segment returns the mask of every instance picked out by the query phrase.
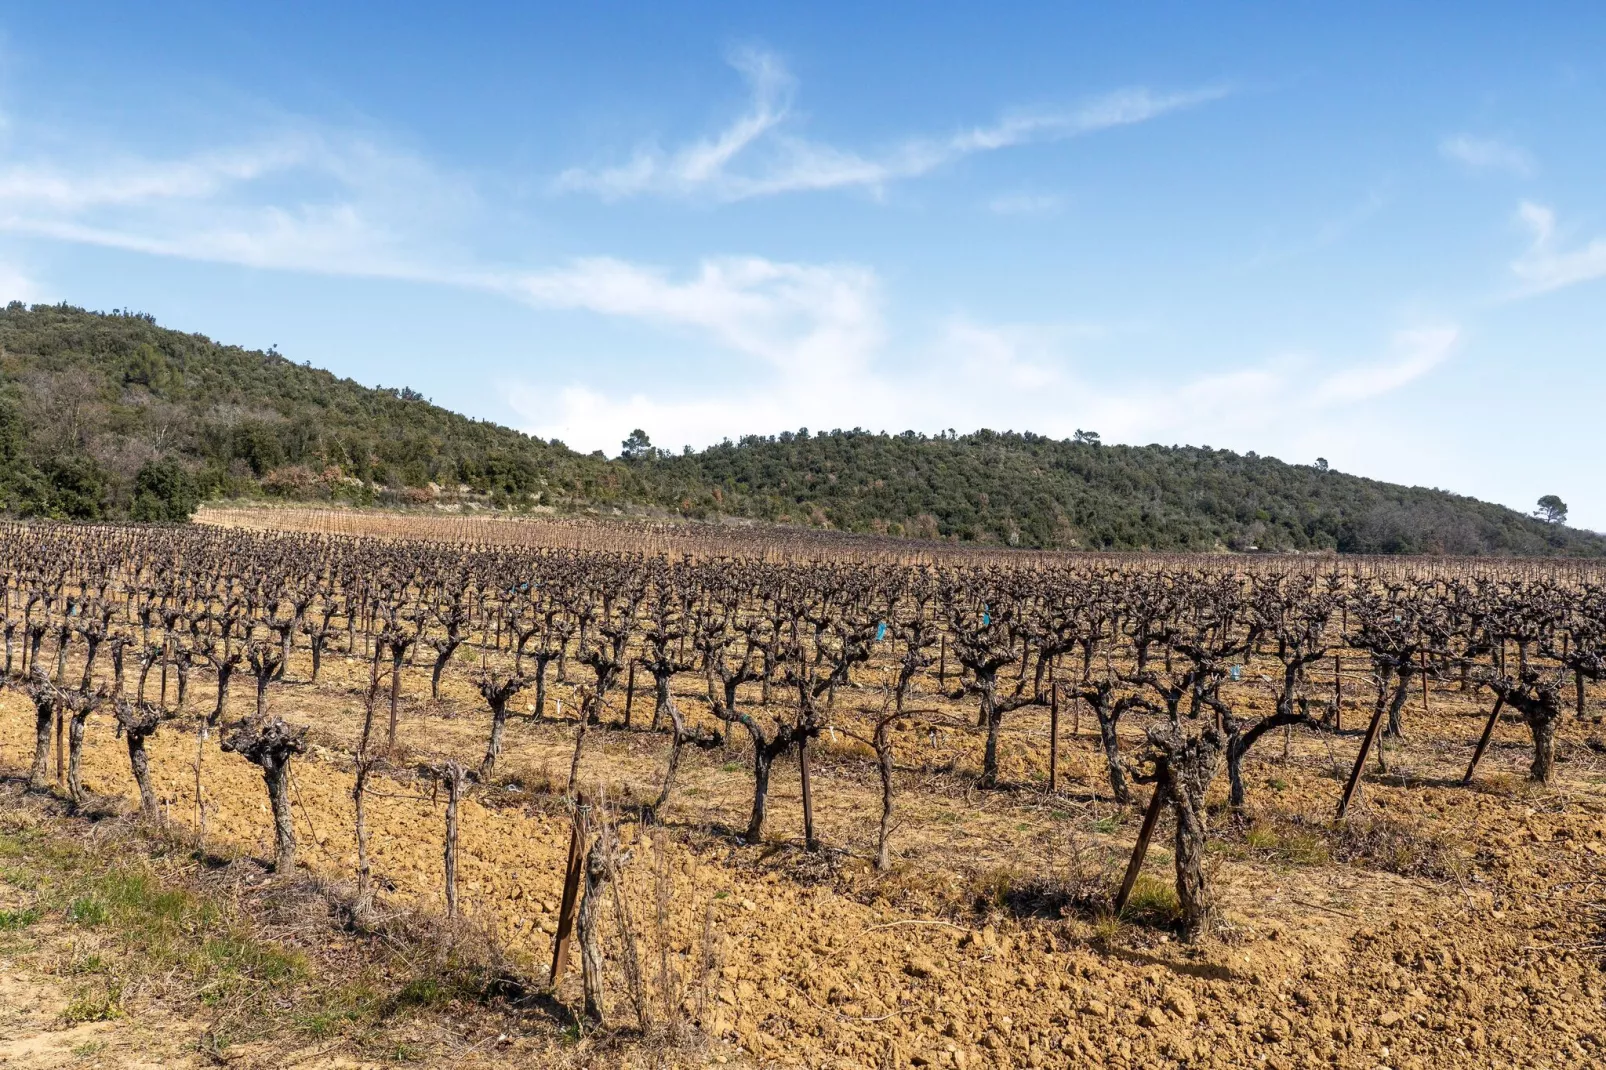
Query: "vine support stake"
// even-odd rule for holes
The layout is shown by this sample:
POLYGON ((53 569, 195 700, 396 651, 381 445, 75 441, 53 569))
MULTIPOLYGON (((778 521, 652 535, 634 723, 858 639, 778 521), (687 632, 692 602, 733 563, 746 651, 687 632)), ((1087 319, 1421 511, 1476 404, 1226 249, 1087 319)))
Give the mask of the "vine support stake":
POLYGON ((1127 903, 1147 852, 1151 838, 1165 800, 1166 793, 1163 784, 1157 783, 1153 792, 1141 826, 1137 840, 1120 888, 1113 905, 1114 914, 1119 916, 1127 903))
POLYGON ((1488 718, 1462 781, 1463 786, 1470 785, 1476 768, 1491 740, 1493 731, 1496 725, 1504 704, 1504 695, 1499 695, 1488 718))
POLYGON ((553 959, 549 977, 549 989, 555 991, 567 966, 578 907, 580 883, 584 867, 587 807, 582 803, 576 810, 572 827, 563 888, 555 936, 553 959))
POLYGON ((1386 706, 1380 702, 1369 724, 1336 812, 1335 819, 1340 821, 1344 818, 1360 779, 1366 759, 1376 739, 1386 712, 1386 706))
POLYGON ((1342 708, 1343 700, 1342 677, 1342 664, 1340 655, 1334 655, 1334 732, 1342 732, 1342 708))
POLYGON ((1052 795, 1057 791, 1058 753, 1059 743, 1059 718, 1060 712, 1059 687, 1056 683, 1051 688, 1048 792, 1052 795))

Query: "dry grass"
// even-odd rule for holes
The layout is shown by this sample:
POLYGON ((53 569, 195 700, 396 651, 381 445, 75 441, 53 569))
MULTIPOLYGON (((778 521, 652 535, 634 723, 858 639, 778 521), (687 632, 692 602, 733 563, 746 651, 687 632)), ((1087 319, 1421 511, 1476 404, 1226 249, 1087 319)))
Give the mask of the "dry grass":
MULTIPOLYGON (((0 954, 41 967, 68 990, 58 1018, 63 1026, 144 1018, 160 1007, 162 1017, 204 1023, 197 1044, 208 1058, 251 1065, 266 1048, 286 1054, 315 1045, 321 1053, 339 1050, 387 1061, 446 1061, 450 1050, 478 1034, 553 1052, 572 1047, 578 1035, 565 1009, 541 996, 539 987, 493 935, 470 920, 451 921, 413 910, 379 910, 377 923, 362 933, 351 929, 345 889, 306 876, 277 880, 249 860, 199 856, 163 832, 117 819, 88 826, 53 799, 10 794, 0 808, 0 892, 24 902, 0 912, 0 954)), ((657 976, 641 970, 636 995, 654 1009, 639 1018, 640 1030, 610 1030, 590 1039, 590 1046, 647 1045, 665 1059, 702 1043, 680 1009, 689 983, 665 958, 657 976)), ((632 918, 622 914, 606 949, 612 962, 623 938, 645 946, 632 918)))

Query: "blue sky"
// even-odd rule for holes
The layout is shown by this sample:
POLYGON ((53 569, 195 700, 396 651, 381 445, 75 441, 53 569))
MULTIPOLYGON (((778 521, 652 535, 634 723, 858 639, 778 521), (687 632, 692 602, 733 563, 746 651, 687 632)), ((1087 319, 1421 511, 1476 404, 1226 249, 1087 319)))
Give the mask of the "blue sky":
POLYGON ((1092 5, 572 4, 97 4, 65 2, 0 5, 0 297, 148 310, 164 324, 281 352, 371 384, 409 385, 451 408, 609 454, 636 425, 669 448, 791 428, 1098 430, 1108 441, 1209 444, 1466 493, 1527 509, 1545 492, 1567 499, 1574 523, 1606 530, 1601 424, 1606 368, 1606 6, 1092 5))

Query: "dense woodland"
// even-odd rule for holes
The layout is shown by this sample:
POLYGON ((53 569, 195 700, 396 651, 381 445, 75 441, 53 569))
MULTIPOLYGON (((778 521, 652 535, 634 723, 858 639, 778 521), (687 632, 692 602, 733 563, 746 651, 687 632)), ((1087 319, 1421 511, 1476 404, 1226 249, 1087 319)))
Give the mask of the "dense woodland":
POLYGON ((958 436, 800 430, 673 455, 636 436, 619 460, 610 460, 447 411, 405 387, 367 387, 269 352, 247 350, 157 326, 148 315, 15 303, 0 312, 0 496, 8 513, 78 519, 182 520, 205 498, 273 497, 419 506, 456 498, 506 509, 620 510, 703 519, 734 517, 853 531, 1064 549, 1281 550, 1401 553, 1602 555, 1606 538, 1442 491, 1393 485, 1307 465, 1201 447, 1102 445, 1090 434, 1071 441, 989 430, 958 436))

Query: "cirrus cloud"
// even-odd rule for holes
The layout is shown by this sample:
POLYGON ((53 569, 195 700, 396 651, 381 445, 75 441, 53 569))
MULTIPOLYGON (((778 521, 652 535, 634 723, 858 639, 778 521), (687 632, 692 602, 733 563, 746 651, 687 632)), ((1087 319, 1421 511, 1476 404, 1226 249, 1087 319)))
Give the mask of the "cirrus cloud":
POLYGON ((989 123, 962 129, 945 136, 908 138, 878 152, 858 152, 810 140, 787 131, 798 84, 777 56, 758 49, 742 49, 730 61, 749 83, 748 107, 719 133, 667 151, 655 144, 638 148, 626 162, 609 166, 569 168, 558 175, 553 184, 558 192, 588 192, 610 201, 646 194, 737 201, 777 194, 859 187, 878 193, 893 182, 922 176, 963 157, 1043 141, 1060 140, 1139 123, 1227 96, 1226 87, 1208 86, 1173 92, 1158 92, 1142 87, 1123 88, 1069 106, 1014 110, 989 123))

